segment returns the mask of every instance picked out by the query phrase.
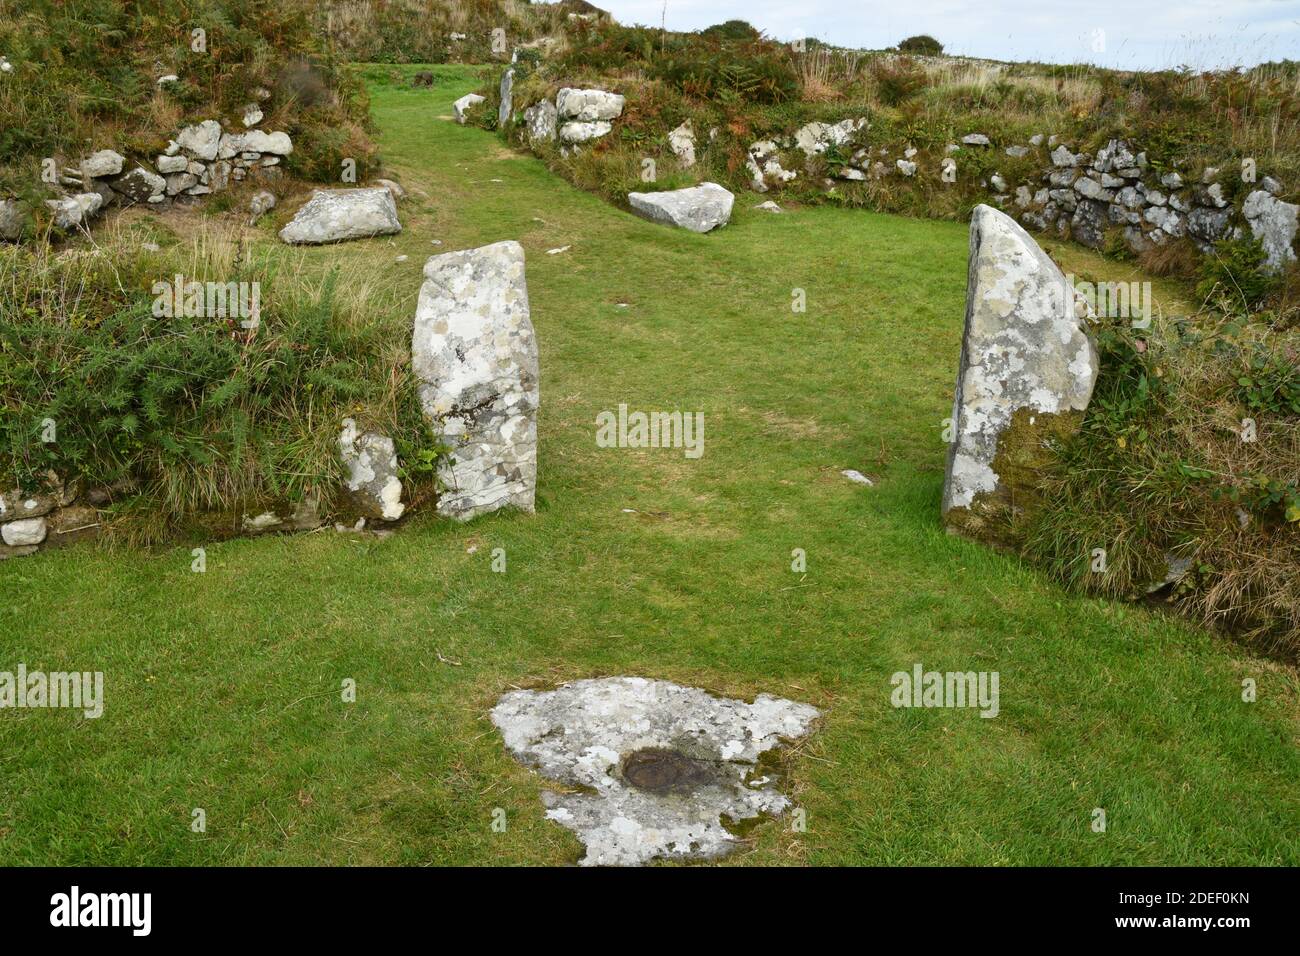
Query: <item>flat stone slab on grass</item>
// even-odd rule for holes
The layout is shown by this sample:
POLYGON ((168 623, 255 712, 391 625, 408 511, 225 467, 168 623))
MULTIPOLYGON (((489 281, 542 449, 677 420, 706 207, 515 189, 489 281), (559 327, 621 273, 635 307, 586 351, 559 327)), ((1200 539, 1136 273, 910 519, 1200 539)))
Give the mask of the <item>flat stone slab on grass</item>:
POLYGON ((503 241, 478 248, 431 257, 426 263, 413 328, 412 361, 422 412, 436 438, 451 449, 438 468, 444 489, 436 506, 438 515, 464 520, 508 506, 534 511, 537 445, 536 414, 540 398, 537 342, 530 319, 523 248, 515 241, 503 241))
POLYGON ((290 244, 321 244, 400 233, 401 227, 394 199, 388 188, 375 188, 316 190, 279 234, 281 240, 290 244))
POLYGON ((644 193, 634 192, 628 194, 628 200, 634 212, 652 221, 680 227, 699 233, 705 233, 728 223, 734 201, 734 195, 718 184, 707 182, 696 186, 671 191, 644 193))
POLYGON ((547 817, 575 832, 587 849, 581 865, 640 865, 655 859, 706 859, 724 855, 736 848, 736 837, 721 823, 724 815, 732 822, 784 812, 792 802, 775 788, 772 772, 759 766, 760 754, 807 735, 821 712, 809 705, 762 694, 752 702, 715 697, 700 689, 636 677, 615 677, 575 681, 551 691, 520 690, 505 694, 490 714, 512 756, 550 780, 583 790, 575 793, 542 792, 547 817))

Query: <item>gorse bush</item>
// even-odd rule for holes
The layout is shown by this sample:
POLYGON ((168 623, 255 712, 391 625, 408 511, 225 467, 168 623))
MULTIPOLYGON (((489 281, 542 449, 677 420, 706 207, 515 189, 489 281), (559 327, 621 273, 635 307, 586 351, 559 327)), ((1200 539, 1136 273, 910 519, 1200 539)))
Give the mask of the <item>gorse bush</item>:
POLYGON ((919 55, 937 56, 943 52, 943 45, 933 37, 928 35, 914 35, 900 42, 897 47, 900 52, 919 55))
POLYGON ((744 20, 734 19, 704 29, 701 34, 706 37, 737 41, 757 40, 761 35, 759 30, 744 20))

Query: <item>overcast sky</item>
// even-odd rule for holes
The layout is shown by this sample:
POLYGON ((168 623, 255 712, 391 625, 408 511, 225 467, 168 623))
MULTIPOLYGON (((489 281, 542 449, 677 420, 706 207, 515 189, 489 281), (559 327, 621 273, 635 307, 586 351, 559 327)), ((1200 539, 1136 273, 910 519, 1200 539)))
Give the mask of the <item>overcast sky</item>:
MULTIPOLYGON (((1300 0, 896 0, 889 2, 854 0, 666 0, 666 25, 670 30, 695 30, 730 19, 744 19, 780 41, 810 35, 836 45, 875 49, 889 47, 908 36, 927 32, 941 41, 950 53, 1013 61, 1034 60, 1063 63, 1085 62, 1126 69, 1158 69, 1189 65, 1200 69, 1300 58, 1300 0)), ((665 0, 594 0, 622 23, 658 26, 665 15, 665 0)))

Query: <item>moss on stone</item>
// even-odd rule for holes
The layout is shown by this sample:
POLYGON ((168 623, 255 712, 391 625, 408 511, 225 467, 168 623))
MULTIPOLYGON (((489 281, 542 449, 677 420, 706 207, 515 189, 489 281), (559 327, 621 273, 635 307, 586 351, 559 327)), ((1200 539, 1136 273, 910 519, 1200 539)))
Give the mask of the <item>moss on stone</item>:
POLYGON ((1010 423, 1000 436, 992 467, 999 480, 994 491, 977 493, 968 508, 953 507, 944 516, 944 523, 950 532, 986 542, 996 547, 1019 551, 1029 522, 1041 509, 1044 503, 1040 491, 1040 476, 1053 464, 1055 457, 1054 447, 1078 431, 1083 419, 1083 412, 1074 410, 1053 414, 1041 413, 1022 407, 1014 413, 1010 423))

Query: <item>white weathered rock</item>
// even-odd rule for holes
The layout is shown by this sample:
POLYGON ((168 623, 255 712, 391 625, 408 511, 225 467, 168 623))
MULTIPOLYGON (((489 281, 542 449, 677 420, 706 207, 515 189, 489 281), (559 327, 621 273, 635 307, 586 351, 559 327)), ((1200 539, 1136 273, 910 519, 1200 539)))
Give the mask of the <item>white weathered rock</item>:
POLYGON ((401 500, 402 488, 394 442, 391 438, 372 431, 361 432, 353 418, 345 418, 338 443, 340 457, 347 471, 345 483, 353 502, 367 518, 388 521, 398 520, 406 508, 401 500))
POLYGON ((159 87, 169 84, 179 82, 179 77, 175 74, 167 74, 157 78, 156 83, 159 87))
POLYGON ((1050 155, 1054 166, 1064 168, 1074 167, 1078 165, 1078 159, 1066 146, 1062 145, 1056 148, 1050 155))
POLYGON ((393 196, 386 188, 316 190, 279 234, 280 240, 292 244, 321 244, 397 233, 402 230, 393 196))
POLYGON ((538 348, 529 315, 524 252, 516 241, 504 241, 474 249, 433 256, 426 263, 413 328, 411 359, 423 415, 436 438, 452 449, 440 464, 438 474, 444 489, 437 502, 437 513, 463 521, 510 505, 529 512, 534 510, 537 454, 536 414, 539 402, 538 348))
POLYGON ((102 196, 95 192, 87 192, 56 200, 46 200, 45 205, 52 210, 54 226, 61 229, 72 229, 84 224, 86 220, 100 210, 104 201, 102 196))
POLYGON ((467 119, 467 113, 468 109, 484 101, 485 97, 474 93, 469 93, 456 100, 453 104, 453 111, 457 122, 464 126, 467 119))
POLYGON ((728 223, 734 201, 734 195, 718 184, 707 182, 694 187, 668 191, 644 193, 634 192, 628 194, 628 200, 634 212, 652 221, 681 227, 697 233, 704 233, 728 223))
POLYGON ((573 120, 581 122, 610 121, 621 115, 626 99, 621 95, 597 89, 562 88, 557 94, 556 105, 558 116, 564 120, 573 120))
POLYGON ((0 538, 6 546, 14 547, 38 545, 45 540, 47 533, 47 523, 43 516, 12 521, 0 526, 0 538))
POLYGON ((498 128, 505 129, 511 117, 513 105, 512 93, 513 89, 513 80, 515 72, 513 68, 505 71, 500 82, 499 93, 498 128))
POLYGON ((175 139, 179 146, 198 158, 209 161, 216 160, 222 135, 221 126, 216 120, 206 120, 196 125, 187 127, 181 130, 175 139))
POLYGON ((974 133, 963 136, 961 141, 963 145, 984 146, 990 146, 991 144, 987 135, 978 133, 974 133))
POLYGON ((82 161, 80 169, 85 178, 114 176, 121 173, 125 162, 125 157, 112 150, 102 150, 94 153, 82 161))
POLYGON ((901 174, 907 177, 915 176, 917 168, 917 163, 904 159, 895 160, 895 166, 901 174))
POLYGON ((754 206, 755 209, 777 214, 785 212, 777 203, 771 200, 768 200, 754 206))
POLYGON ((715 697, 700 689, 632 676, 574 681, 551 691, 518 690, 505 694, 490 714, 510 754, 545 778, 575 788, 577 792, 542 792, 547 817, 573 831, 587 848, 581 866, 640 865, 655 859, 708 859, 725 855, 737 846, 737 839, 722 822, 724 816, 733 821, 781 814, 792 802, 775 788, 774 773, 760 769, 759 758, 765 752, 807 735, 820 715, 815 707, 761 693, 753 702, 715 697))
POLYGON ((550 141, 555 139, 557 132, 557 111, 555 105, 548 100, 543 100, 524 110, 524 116, 529 142, 550 141))
POLYGON ((559 129, 559 137, 562 142, 573 144, 584 142, 607 135, 612 129, 612 124, 607 121, 576 121, 564 123, 559 129))
POLYGON ((187 169, 188 161, 185 157, 176 155, 160 155, 156 157, 155 164, 157 169, 160 173, 167 174, 183 172, 187 169))
POLYGON ((1080 318, 1076 294, 1061 271, 1023 229, 1005 214, 983 204, 974 209, 971 226, 966 318, 953 413, 953 437, 949 453, 942 508, 947 519, 954 509, 978 511, 988 502, 1010 494, 993 466, 1005 434, 1015 421, 1018 429, 1034 430, 1045 426, 1044 417, 1084 411, 1089 403, 1098 370, 1097 352, 1080 318))
POLYGON ((681 165, 685 168, 692 168, 695 163, 695 139, 691 123, 689 119, 668 133, 668 141, 671 149, 681 165))
POLYGON ((244 108, 242 118, 242 123, 246 128, 254 126, 262 120, 264 115, 259 106, 255 104, 247 104, 244 108))
POLYGON ((1006 148, 1004 152, 1007 155, 1014 158, 1020 158, 1026 156, 1029 152, 1029 146, 1014 145, 1006 148))
POLYGON ((196 185, 199 181, 198 176, 188 172, 172 173, 166 177, 165 193, 169 196, 174 196, 196 185))
POLYGON ((778 145, 770 140, 759 140, 749 146, 746 163, 752 177, 752 188, 759 192, 767 192, 769 179, 780 184, 797 178, 797 171, 784 169, 780 162, 778 145))
POLYGON ((866 118, 849 118, 834 124, 819 122, 808 123, 795 132, 794 139, 796 146, 809 156, 820 154, 830 148, 848 144, 856 133, 868 124, 866 118))
POLYGON ((229 159, 244 153, 259 154, 263 153, 281 156, 290 155, 293 150, 291 139, 286 132, 268 132, 254 129, 242 132, 225 134, 220 137, 218 156, 223 159, 229 159))
POLYGON ((1267 190, 1261 189, 1250 193, 1243 204, 1242 212, 1250 226, 1253 236, 1261 243, 1266 255, 1266 267, 1273 272, 1279 272, 1297 258, 1293 247, 1296 235, 1298 206, 1278 199, 1267 190))

